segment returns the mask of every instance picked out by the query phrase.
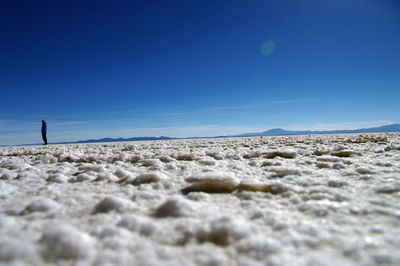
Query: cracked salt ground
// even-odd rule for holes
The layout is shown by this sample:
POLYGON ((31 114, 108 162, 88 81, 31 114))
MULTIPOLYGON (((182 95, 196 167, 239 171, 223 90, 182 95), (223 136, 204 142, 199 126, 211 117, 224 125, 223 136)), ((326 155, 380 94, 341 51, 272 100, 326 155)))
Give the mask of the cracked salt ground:
POLYGON ((0 265, 243 265, 400 265, 400 209, 398 204, 400 196, 400 134, 396 133, 377 134, 331 135, 180 140, 69 145, 59 145, 0 148, 0 265))

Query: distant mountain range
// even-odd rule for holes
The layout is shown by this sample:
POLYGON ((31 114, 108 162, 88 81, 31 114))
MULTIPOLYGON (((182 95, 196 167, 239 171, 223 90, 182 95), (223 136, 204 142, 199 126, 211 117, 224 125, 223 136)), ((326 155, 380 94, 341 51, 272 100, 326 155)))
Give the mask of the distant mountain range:
MULTIPOLYGON (((247 133, 236 135, 219 136, 215 136, 215 138, 238 137, 266 136, 274 136, 297 135, 325 134, 338 134, 361 133, 367 133, 390 132, 400 132, 400 124, 393 124, 377 127, 369 128, 365 128, 350 130, 342 130, 320 131, 313 131, 309 130, 303 131, 297 131, 285 130, 280 128, 272 129, 263 132, 251 133, 247 133)), ((184 139, 182 138, 174 138, 162 136, 160 137, 143 137, 121 138, 108 138, 96 139, 84 140, 68 143, 88 143, 111 142, 136 141, 164 140, 179 139, 184 139)), ((202 137, 190 137, 185 139, 191 139, 200 138, 202 137)))
POLYGON ((234 137, 258 136, 271 136, 294 135, 299 135, 322 134, 335 134, 362 133, 395 132, 400 132, 400 124, 391 124, 393 125, 388 125, 377 127, 369 128, 365 128, 350 130, 341 130, 319 131, 313 131, 309 130, 303 131, 295 131, 285 130, 280 128, 272 129, 263 132, 253 133, 246 133, 238 135, 234 135, 234 137))
MULTIPOLYGON (((145 141, 156 140, 160 140, 177 139, 163 136, 160 137, 141 137, 123 138, 108 138, 96 139, 82 140, 74 142, 67 142, 70 143, 90 143, 109 142, 114 142, 133 141, 145 141)), ((59 143, 57 144, 61 144, 63 143, 59 143)))

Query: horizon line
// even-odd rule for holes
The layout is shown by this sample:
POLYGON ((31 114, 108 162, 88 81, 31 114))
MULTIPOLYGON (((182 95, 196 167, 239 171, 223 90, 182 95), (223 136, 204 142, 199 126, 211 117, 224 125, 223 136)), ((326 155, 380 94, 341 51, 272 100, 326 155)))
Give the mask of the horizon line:
MULTIPOLYGON (((302 130, 297 130, 278 128, 271 128, 264 131, 258 132, 252 132, 227 135, 203 136, 199 136, 177 137, 161 135, 159 136, 144 136, 122 137, 118 137, 114 138, 110 137, 95 138, 91 138, 83 140, 69 141, 49 142, 49 144, 70 144, 91 143, 96 142, 100 143, 104 140, 108 139, 111 141, 104 141, 107 142, 130 141, 146 141, 146 139, 153 140, 183 139, 190 139, 213 138, 219 138, 242 137, 252 137, 263 136, 256 134, 260 134, 275 130, 280 130, 288 132, 288 134, 266 135, 264 136, 282 136, 295 135, 310 134, 314 135, 323 134, 327 134, 366 133, 371 133, 388 132, 386 133, 395 132, 400 132, 400 129, 395 131, 357 132, 350 132, 353 131, 365 130, 378 129, 384 127, 398 125, 400 128, 400 124, 396 123, 386 124, 379 126, 349 129, 314 130, 310 129, 302 130), (138 140, 131 140, 136 139, 138 140)), ((25 144, 0 144, 0 147, 23 146, 29 146, 44 145, 40 143, 27 143, 25 144)))

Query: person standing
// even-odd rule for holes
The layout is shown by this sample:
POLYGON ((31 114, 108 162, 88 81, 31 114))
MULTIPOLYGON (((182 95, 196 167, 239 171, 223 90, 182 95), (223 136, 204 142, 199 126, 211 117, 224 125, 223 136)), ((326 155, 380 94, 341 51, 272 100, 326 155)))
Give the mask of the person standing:
POLYGON ((42 129, 41 127, 42 138, 44 142, 44 145, 47 145, 47 125, 45 121, 46 120, 42 120, 42 129))

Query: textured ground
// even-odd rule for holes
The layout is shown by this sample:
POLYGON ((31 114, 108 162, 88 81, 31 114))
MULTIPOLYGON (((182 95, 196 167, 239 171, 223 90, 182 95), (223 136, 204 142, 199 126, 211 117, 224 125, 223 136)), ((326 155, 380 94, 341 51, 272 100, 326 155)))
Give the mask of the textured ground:
POLYGON ((0 148, 0 265, 44 265, 48 264, 69 265, 329 265, 400 265, 400 133, 380 134, 328 135, 182 140, 93 144, 36 146, 0 148))

